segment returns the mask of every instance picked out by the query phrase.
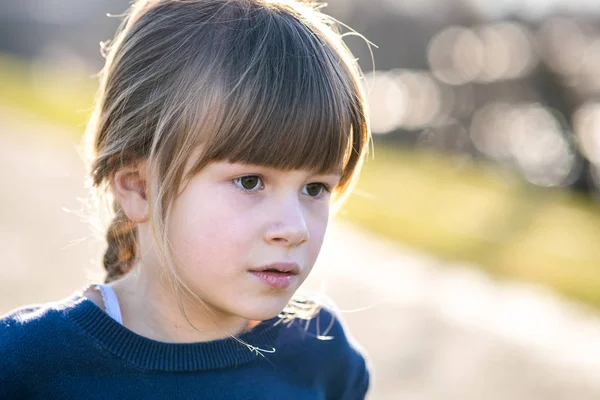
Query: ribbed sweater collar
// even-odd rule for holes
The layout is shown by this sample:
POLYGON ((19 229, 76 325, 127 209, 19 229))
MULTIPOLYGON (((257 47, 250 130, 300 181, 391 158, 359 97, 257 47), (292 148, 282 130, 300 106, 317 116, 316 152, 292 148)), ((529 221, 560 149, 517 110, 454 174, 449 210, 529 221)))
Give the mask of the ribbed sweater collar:
MULTIPOLYGON (((137 334, 115 321, 91 301, 80 294, 74 294, 63 303, 64 307, 61 311, 66 318, 72 321, 82 329, 93 340, 112 353, 139 368, 147 370, 176 371, 187 371, 208 370, 235 367, 255 360, 260 356, 254 348, 245 346, 231 338, 227 338, 208 342, 186 343, 169 343, 156 341, 137 334)), ((280 319, 276 317, 261 322, 252 329, 238 336, 240 340, 252 346, 270 352, 276 347, 276 340, 285 324, 273 325, 280 319)))

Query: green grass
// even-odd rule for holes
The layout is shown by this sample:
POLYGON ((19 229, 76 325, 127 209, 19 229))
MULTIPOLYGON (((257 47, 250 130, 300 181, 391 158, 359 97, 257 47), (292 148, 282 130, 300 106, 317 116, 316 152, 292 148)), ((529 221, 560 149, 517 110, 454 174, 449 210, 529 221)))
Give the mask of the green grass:
POLYGON ((463 163, 463 160, 423 150, 376 148, 375 159, 366 163, 355 193, 350 196, 344 207, 343 217, 373 232, 452 261, 466 261, 479 266, 499 279, 509 279, 542 283, 573 299, 582 301, 600 309, 600 219, 600 209, 593 201, 569 192, 534 187, 520 180, 516 174, 512 175, 492 165, 463 163))
MULTIPOLYGON (((600 309, 600 209, 593 201, 565 191, 536 188, 523 182, 519 177, 489 164, 474 164, 467 160, 422 150, 395 149, 376 146, 376 159, 367 161, 356 191, 350 197, 340 213, 341 217, 380 235, 449 260, 464 261, 484 269, 497 278, 536 282, 548 285, 566 296, 586 303, 600 309)), ((30 65, 10 57, 0 55, 0 102, 35 113, 80 134, 83 130, 92 103, 96 81, 89 75, 73 73, 55 68, 32 69, 30 65)))

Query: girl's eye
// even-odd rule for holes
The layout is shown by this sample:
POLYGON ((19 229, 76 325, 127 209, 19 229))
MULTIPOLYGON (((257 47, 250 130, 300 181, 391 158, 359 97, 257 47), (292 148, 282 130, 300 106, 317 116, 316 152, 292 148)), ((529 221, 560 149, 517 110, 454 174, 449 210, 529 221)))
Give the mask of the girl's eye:
POLYGON ((234 183, 243 190, 253 192, 259 189, 263 188, 262 180, 259 176, 253 175, 248 175, 250 176, 245 176, 233 179, 234 183))
POLYGON ((317 198, 324 194, 324 191, 327 191, 328 189, 326 185, 322 183, 312 183, 305 185, 305 191, 303 188, 303 193, 308 195, 308 196, 317 198))

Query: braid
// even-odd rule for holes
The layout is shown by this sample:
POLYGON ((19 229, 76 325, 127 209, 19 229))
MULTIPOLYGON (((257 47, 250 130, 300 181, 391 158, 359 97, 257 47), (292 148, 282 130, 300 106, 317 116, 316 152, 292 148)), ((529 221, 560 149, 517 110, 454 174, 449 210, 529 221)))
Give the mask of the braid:
POLYGON ((105 283, 113 281, 128 273, 133 267, 136 256, 137 247, 136 240, 136 227, 134 223, 129 220, 118 203, 119 202, 113 201, 113 208, 115 212, 115 216, 108 228, 106 235, 108 246, 103 259, 104 266, 107 272, 105 283))

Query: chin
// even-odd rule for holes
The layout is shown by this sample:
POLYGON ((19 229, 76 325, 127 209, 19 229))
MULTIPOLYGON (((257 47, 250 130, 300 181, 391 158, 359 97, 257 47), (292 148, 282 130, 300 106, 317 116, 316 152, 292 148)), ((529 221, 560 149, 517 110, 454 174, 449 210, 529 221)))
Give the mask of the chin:
POLYGON ((284 298, 271 299, 268 301, 258 301, 254 304, 246 303, 244 308, 237 314, 246 319, 257 321, 267 320, 275 317, 281 313, 289 301, 290 297, 289 295, 284 298))

